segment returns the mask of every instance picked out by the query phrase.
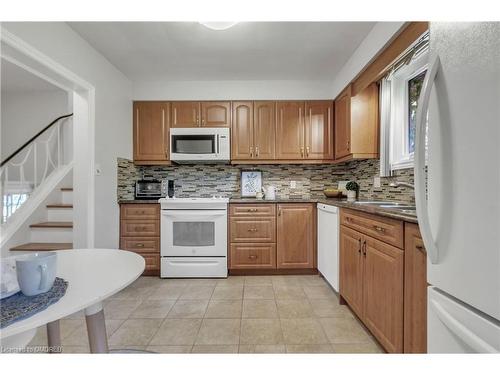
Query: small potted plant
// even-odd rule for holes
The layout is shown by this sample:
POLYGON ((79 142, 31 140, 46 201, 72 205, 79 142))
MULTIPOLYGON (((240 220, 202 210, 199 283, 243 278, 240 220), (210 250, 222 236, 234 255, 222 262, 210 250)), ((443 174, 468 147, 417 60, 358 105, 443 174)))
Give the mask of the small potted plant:
POLYGON ((356 199, 357 193, 359 189, 359 185, 357 182, 353 181, 349 181, 346 185, 347 195, 347 200, 350 201, 355 201, 356 199))

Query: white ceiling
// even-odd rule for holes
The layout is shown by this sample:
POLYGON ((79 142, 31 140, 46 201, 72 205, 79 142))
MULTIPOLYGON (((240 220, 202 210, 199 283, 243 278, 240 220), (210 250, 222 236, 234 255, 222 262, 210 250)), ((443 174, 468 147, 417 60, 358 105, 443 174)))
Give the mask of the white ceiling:
POLYGON ((210 30, 196 22, 72 22, 68 24, 130 79, 134 82, 161 80, 185 81, 198 80, 332 80, 376 23, 371 22, 242 22, 225 31, 210 30))
POLYGON ((61 89, 27 71, 12 63, 4 59, 1 59, 1 92, 28 92, 51 91, 56 91, 61 89))

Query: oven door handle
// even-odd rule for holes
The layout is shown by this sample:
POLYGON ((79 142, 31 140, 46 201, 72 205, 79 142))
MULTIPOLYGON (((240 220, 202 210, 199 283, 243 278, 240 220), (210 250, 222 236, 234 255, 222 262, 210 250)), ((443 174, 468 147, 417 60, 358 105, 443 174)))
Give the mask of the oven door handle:
POLYGON ((162 215, 165 216, 173 217, 194 216, 203 217, 203 218, 215 216, 226 216, 227 214, 227 210, 162 210, 162 215))

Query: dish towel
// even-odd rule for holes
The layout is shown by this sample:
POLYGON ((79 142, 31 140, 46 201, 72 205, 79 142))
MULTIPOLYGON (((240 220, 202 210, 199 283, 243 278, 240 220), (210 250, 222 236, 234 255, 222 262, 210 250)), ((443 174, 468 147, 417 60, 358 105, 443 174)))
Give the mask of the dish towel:
POLYGON ((65 295, 68 286, 68 282, 61 278, 56 278, 54 284, 48 292, 33 296, 25 296, 21 291, 0 301, 1 319, 0 328, 4 328, 16 322, 30 317, 39 312, 44 310, 51 305, 57 302, 62 297, 65 295))

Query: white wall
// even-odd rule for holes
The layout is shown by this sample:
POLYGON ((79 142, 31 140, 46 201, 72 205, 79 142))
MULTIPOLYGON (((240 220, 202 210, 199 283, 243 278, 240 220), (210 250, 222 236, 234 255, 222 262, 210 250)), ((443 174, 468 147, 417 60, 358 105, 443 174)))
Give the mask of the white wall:
POLYGON ((358 47, 337 75, 334 80, 310 81, 293 80, 283 81, 278 80, 254 81, 154 81, 133 82, 133 100, 211 100, 238 99, 259 100, 274 99, 283 100, 306 99, 331 99, 336 97, 345 87, 351 81, 378 55, 379 51, 387 45, 397 34, 405 24, 404 22, 378 22, 358 47))
POLYGON ((95 87, 95 162, 100 165, 102 172, 101 176, 96 176, 95 189, 95 247, 117 248, 119 233, 119 213, 116 194, 117 186, 117 157, 131 158, 132 152, 132 107, 131 103, 132 95, 132 85, 128 79, 68 26, 64 23, 58 22, 29 22, 25 23, 18 22, 14 23, 1 23, 3 27, 91 84, 95 87))
POLYGON ((30 138, 56 118, 60 116, 68 113, 68 94, 62 90, 55 90, 53 91, 20 92, 12 91, 2 91, 1 100, 1 159, 3 160, 30 138))
POLYGON ((333 82, 332 89, 332 96, 335 97, 358 75, 360 71, 368 65, 378 54, 397 34, 405 24, 405 22, 378 22, 361 43, 340 71, 333 82))
POLYGON ((134 82, 133 87, 133 96, 134 100, 222 100, 226 99, 233 100, 271 100, 275 99, 282 100, 307 99, 332 99, 332 82, 328 80, 322 81, 302 81, 298 80, 284 81, 277 80, 265 81, 234 81, 165 81, 143 82, 134 82))

